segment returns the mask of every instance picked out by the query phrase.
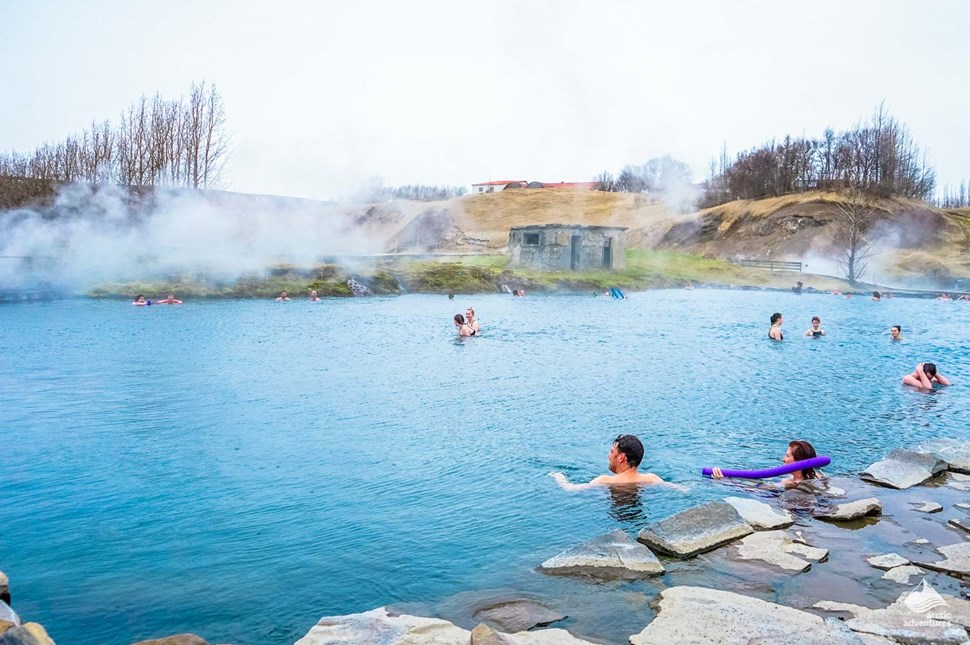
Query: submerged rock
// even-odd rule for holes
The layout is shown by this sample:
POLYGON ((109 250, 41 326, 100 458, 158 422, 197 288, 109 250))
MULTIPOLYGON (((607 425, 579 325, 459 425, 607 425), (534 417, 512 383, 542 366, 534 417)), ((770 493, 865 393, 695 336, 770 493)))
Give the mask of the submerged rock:
POLYGON ((944 555, 946 559, 933 562, 913 562, 919 566, 928 569, 939 571, 953 575, 964 576, 970 574, 970 542, 964 542, 937 548, 937 551, 944 555))
POLYGON ((965 628, 970 618, 970 602, 950 596, 938 594, 930 588, 919 592, 925 596, 929 594, 938 599, 929 609, 923 609, 926 603, 909 599, 911 592, 903 593, 894 603, 883 609, 873 609, 851 604, 826 601, 816 603, 814 607, 825 611, 846 612, 854 616, 845 623, 852 631, 887 638, 900 643, 963 643, 969 638, 965 628))
POLYGON ((881 514, 882 510, 881 502, 875 498, 868 498, 836 505, 825 511, 818 512, 813 515, 817 518, 826 521, 839 522, 849 521, 862 518, 866 516, 881 514))
POLYGON ((551 558, 540 565, 539 570, 545 573, 556 574, 583 574, 608 578, 624 578, 639 577, 663 574, 665 569, 655 555, 647 547, 631 538, 622 530, 615 530, 610 533, 571 548, 551 558))
POLYGON ((644 630, 630 638, 631 645, 667 645, 674 643, 687 645, 716 643, 724 645, 748 645, 752 643, 798 643, 802 645, 858 645, 858 638, 834 622, 828 622, 813 614, 731 592, 688 586, 680 586, 667 589, 660 593, 658 615, 644 630))
POLYGON ((921 443, 914 450, 941 456, 947 463, 949 470, 965 473, 970 473, 970 441, 963 441, 952 439, 936 439, 921 443))
POLYGON ((920 512, 929 513, 937 513, 943 511, 943 505, 933 502, 913 502, 913 504, 920 504, 915 510, 920 512))
POLYGON ((483 608, 474 613, 474 618, 482 622, 488 623, 502 631, 509 632, 515 632, 524 631, 537 626, 545 626, 563 619, 567 616, 531 599, 518 599, 507 601, 502 601, 483 608))
POLYGON ((892 553, 883 555, 868 557, 867 562, 872 566, 879 569, 886 570, 910 564, 910 561, 903 557, 895 553, 892 553))
POLYGON ((525 631, 512 634, 508 634, 496 631, 484 624, 479 624, 471 632, 469 645, 593 645, 589 642, 575 637, 567 631, 560 629, 537 630, 533 632, 525 631))
POLYGON ((372 645, 396 645, 426 643, 468 643, 470 638, 470 632, 441 619, 419 617, 390 612, 385 606, 366 612, 342 616, 325 617, 294 645, 332 645, 342 643, 368 643, 372 645))
POLYGON ((707 551, 750 534, 754 531, 741 517, 733 506, 725 502, 710 502, 683 511, 658 522, 652 523, 639 532, 637 539, 655 551, 681 558, 688 558, 702 552, 707 551))
POLYGON ((24 624, 11 627, 0 634, 0 645, 55 645, 54 641, 50 638, 43 626, 37 623, 24 623, 24 624))
POLYGON ((924 569, 916 566, 908 565, 897 566, 888 570, 881 578, 902 584, 910 584, 910 578, 914 576, 922 575, 926 573, 924 569))
POLYGON ((794 524, 795 518, 786 511, 777 511, 768 504, 751 498, 727 497, 722 500, 734 507, 744 521, 757 530, 770 530, 786 528, 794 524))
POLYGON ((784 530, 757 532, 742 539, 738 544, 737 558, 741 560, 761 561, 790 571, 801 572, 808 571, 811 567, 811 561, 823 562, 827 559, 829 554, 827 550, 813 547, 800 540, 792 538, 784 530))
POLYGON ((132 645, 208 645, 207 641, 197 635, 190 633, 185 633, 156 639, 151 639, 137 642, 132 645))
POLYGON ((948 524, 964 531, 965 532, 970 533, 970 521, 963 519, 956 518, 948 520, 948 524))
POLYGON ((860 478, 866 481, 898 489, 906 489, 922 483, 937 474, 946 470, 948 463, 936 454, 897 449, 892 451, 882 460, 871 465, 860 474, 860 478))

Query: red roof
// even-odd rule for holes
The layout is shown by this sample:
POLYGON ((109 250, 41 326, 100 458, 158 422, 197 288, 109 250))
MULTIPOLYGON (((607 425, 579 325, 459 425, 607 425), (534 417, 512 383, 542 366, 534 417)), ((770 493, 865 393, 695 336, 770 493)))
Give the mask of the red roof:
POLYGON ((503 185, 519 182, 517 183, 529 183, 525 180, 500 180, 498 181, 493 181, 471 184, 474 186, 503 185))

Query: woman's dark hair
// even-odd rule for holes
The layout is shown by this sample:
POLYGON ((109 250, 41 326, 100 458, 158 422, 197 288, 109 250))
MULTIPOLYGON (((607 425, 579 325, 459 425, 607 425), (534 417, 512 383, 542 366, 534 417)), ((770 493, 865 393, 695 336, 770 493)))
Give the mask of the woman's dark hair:
POLYGON ((456 314, 454 317, 454 321, 457 322, 462 325, 466 324, 465 317, 461 314, 456 314))
POLYGON ((937 369, 934 363, 923 363, 923 373, 930 377, 937 375, 937 369))
MULTIPOLYGON (((815 449, 809 442, 797 440, 790 442, 789 447, 791 450, 794 461, 801 461, 817 457, 815 449)), ((816 479, 817 475, 814 468, 807 468, 801 470, 803 478, 808 479, 816 479)))
POLYGON ((890 328, 894 328, 897 330, 901 333, 902 329, 900 325, 894 325, 890 328))
POLYGON ((782 314, 776 312, 771 315, 770 321, 772 325, 776 323, 781 317, 782 319, 782 314))
POLYGON ((136 295, 135 300, 138 300, 143 298, 145 297, 141 294, 137 294, 139 295, 136 295))
POLYGON ((820 323, 820 317, 818 316, 813 316, 811 320, 813 323, 817 321, 820 323))
POLYGON ((631 467, 638 467, 642 460, 644 452, 643 445, 635 435, 621 434, 614 441, 618 451, 626 456, 627 462, 631 467))

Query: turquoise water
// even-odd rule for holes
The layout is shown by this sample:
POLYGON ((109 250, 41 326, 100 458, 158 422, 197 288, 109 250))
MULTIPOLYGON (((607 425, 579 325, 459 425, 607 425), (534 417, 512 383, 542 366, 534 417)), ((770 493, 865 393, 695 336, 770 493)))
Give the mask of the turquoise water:
POLYGON ((11 577, 14 606, 25 618, 42 623, 59 643, 122 643, 190 630, 213 642, 285 643, 301 637, 321 616, 362 611, 393 602, 442 603, 459 592, 499 588, 582 595, 588 583, 544 577, 532 569, 557 551, 616 527, 630 530, 725 491, 695 475, 702 466, 774 466, 791 438, 804 438, 835 458, 829 473, 853 473, 892 448, 936 436, 970 437, 970 303, 896 299, 879 302, 805 294, 694 290, 642 292, 623 302, 583 296, 415 296, 280 303, 258 301, 192 302, 180 307, 136 308, 122 302, 73 301, 0 307, 0 568, 11 577), (645 469, 690 486, 689 493, 649 490, 632 499, 601 492, 565 493, 547 475, 556 469, 580 481, 604 472, 610 441, 619 433, 637 433, 647 446, 645 469), (928 394, 902 388, 898 381, 920 361, 934 361, 955 386, 928 394), (481 337, 458 341, 450 317, 474 305, 485 330, 481 337), (772 311, 785 313, 786 342, 776 345, 765 340, 772 311), (816 340, 801 337, 813 314, 821 315, 828 337, 816 340), (890 324, 903 324, 906 342, 892 344, 887 335, 890 324))

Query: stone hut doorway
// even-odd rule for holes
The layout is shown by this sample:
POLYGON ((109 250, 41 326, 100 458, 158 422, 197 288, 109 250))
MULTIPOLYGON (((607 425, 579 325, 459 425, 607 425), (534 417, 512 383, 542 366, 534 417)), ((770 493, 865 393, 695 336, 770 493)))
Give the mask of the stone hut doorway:
POLYGON ((582 236, 574 235, 571 238, 571 257, 570 266, 571 270, 578 270, 581 262, 581 246, 582 236))
MULTIPOLYGON (((602 265, 604 269, 612 269, 613 263, 613 259, 612 238, 607 237, 604 242, 602 265)), ((575 247, 575 236, 574 238, 574 249, 575 247)))

